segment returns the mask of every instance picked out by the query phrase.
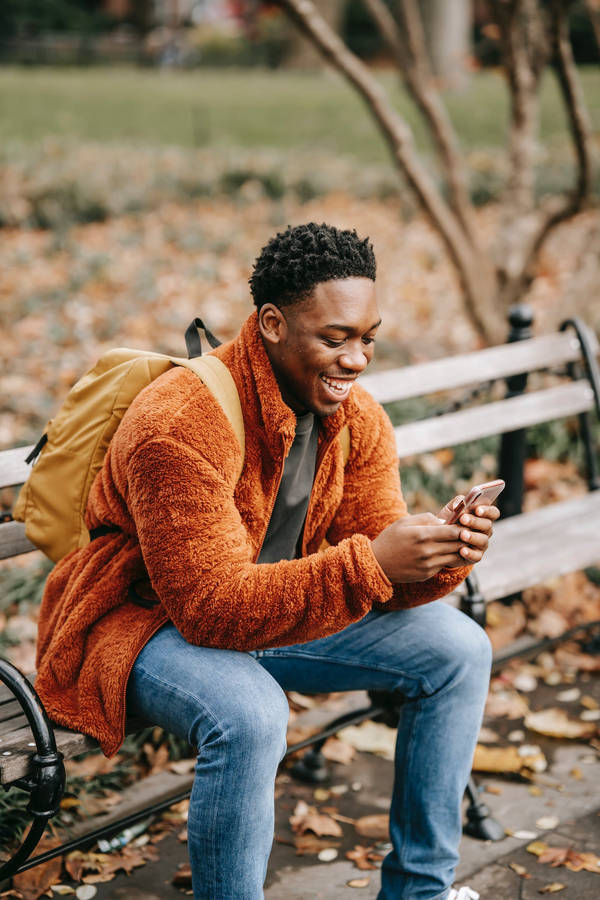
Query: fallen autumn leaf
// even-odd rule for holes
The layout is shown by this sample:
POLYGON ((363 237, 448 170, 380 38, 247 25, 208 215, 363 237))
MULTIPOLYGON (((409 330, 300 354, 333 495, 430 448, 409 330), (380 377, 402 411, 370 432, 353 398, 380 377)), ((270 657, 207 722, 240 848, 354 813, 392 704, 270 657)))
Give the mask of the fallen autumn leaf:
POLYGON ((593 723, 571 720, 563 709, 555 708, 549 708, 535 712, 531 712, 525 718, 524 724, 529 729, 548 736, 560 738, 585 738, 594 736, 597 732, 597 728, 593 723))
POLYGON ((291 828, 296 834, 301 835, 308 831, 312 831, 316 836, 321 837, 326 835, 340 838, 343 834, 341 827, 332 817, 326 814, 319 813, 315 807, 308 806, 301 800, 297 805, 293 815, 289 819, 291 828))
MULTIPOLYGON (((24 900, 35 900, 47 892, 51 885, 61 881, 62 857, 57 857, 32 868, 13 877, 13 887, 21 893, 24 900)), ((57 846, 61 842, 54 838, 46 837, 39 842, 38 847, 39 852, 47 851, 57 846)))
POLYGON ((354 826, 357 833, 364 837, 367 837, 374 840, 389 840, 389 815, 385 814, 375 814, 363 816, 357 819, 354 826))

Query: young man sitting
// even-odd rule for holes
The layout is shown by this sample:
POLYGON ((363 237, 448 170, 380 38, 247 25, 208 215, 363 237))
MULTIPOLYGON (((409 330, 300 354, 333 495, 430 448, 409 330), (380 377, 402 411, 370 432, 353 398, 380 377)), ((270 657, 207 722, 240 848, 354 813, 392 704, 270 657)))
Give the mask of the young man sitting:
POLYGON ((195 898, 207 900, 260 900, 273 837, 274 779, 284 751, 288 709, 284 689, 307 693, 363 689, 396 692, 406 699, 399 727, 390 818, 391 851, 382 865, 380 900, 468 900, 475 892, 451 889, 461 831, 461 806, 487 691, 491 653, 485 632, 455 608, 436 601, 452 590, 485 552, 498 509, 484 506, 452 526, 430 514, 408 516, 401 491, 393 429, 384 411, 356 381, 372 359, 380 321, 375 292, 375 261, 372 246, 354 233, 312 223, 278 233, 259 254, 250 282, 256 308, 235 339, 214 351, 231 372, 240 396, 246 439, 244 466, 238 479, 241 448, 222 409, 196 376, 184 368, 173 368, 137 396, 116 433, 88 500, 87 525, 117 527, 61 560, 49 578, 41 610, 37 688, 52 718, 94 736, 109 756, 122 744, 126 710, 185 738, 199 750, 189 812, 188 839, 195 898), (348 459, 342 446, 349 433, 348 459))

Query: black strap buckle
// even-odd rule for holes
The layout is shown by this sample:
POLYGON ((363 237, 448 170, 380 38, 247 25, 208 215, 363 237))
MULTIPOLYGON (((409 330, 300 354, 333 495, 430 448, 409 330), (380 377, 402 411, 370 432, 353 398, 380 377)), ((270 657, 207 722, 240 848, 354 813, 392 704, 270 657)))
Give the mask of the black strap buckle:
POLYGON ((190 359, 196 358, 202 356, 202 349, 199 329, 203 330, 210 346, 214 349, 222 344, 207 327, 200 318, 196 317, 190 324, 186 330, 185 335, 186 348, 190 359))

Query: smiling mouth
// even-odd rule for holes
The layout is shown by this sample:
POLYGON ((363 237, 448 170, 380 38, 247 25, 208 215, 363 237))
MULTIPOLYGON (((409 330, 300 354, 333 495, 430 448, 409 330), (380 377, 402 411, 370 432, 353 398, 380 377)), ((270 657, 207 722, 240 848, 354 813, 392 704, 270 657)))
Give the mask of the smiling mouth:
POLYGON ((334 394, 342 399, 348 394, 355 379, 338 379, 322 375, 319 377, 331 391, 334 394))

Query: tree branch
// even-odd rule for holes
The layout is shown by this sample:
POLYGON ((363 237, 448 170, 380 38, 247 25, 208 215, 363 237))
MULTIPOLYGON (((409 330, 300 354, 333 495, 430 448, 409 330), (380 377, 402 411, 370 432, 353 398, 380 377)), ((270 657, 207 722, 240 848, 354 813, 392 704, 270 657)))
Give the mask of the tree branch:
POLYGON ((427 50, 420 12, 416 0, 403 0, 397 4, 405 28, 405 36, 386 3, 381 0, 364 0, 366 5, 384 40, 393 54, 403 77, 406 86, 429 126, 443 173, 446 179, 452 207, 465 233, 473 245, 478 246, 477 231, 468 189, 468 180, 459 149, 458 139, 435 84, 427 50))
POLYGON ((574 199, 579 210, 590 190, 592 172, 591 155, 591 125, 580 83, 578 77, 568 30, 568 18, 567 14, 568 0, 552 0, 552 19, 557 68, 557 74, 567 113, 571 134, 575 148, 578 165, 578 177, 574 199))
POLYGON ((416 194, 425 212, 429 215, 440 234, 463 283, 466 309, 479 334, 487 341, 495 337, 493 326, 496 319, 491 299, 491 284, 493 274, 484 257, 474 251, 457 218, 444 199, 415 152, 412 130, 392 107, 382 87, 358 57, 351 53, 335 32, 327 24, 310 0, 280 0, 281 4, 292 18, 310 38, 329 62, 335 66, 356 89, 362 97, 388 143, 395 161, 416 194))
POLYGON ((504 69, 509 87, 511 107, 511 120, 509 142, 509 176, 504 208, 509 211, 513 220, 517 220, 532 209, 534 193, 534 160, 538 113, 537 94, 538 80, 530 62, 525 35, 530 31, 529 21, 534 14, 535 0, 492 0, 491 4, 500 30, 504 69))
POLYGON ((581 210, 590 194, 592 171, 591 126, 580 84, 578 78, 568 31, 568 21, 567 10, 570 0, 552 0, 551 7, 552 33, 557 75, 566 110, 577 159, 577 183, 572 193, 562 198, 554 198, 545 205, 538 228, 531 238, 526 249, 521 272, 506 286, 511 295, 518 296, 531 279, 531 273, 540 251, 548 236, 559 224, 573 216, 581 210))
POLYGON ((581 210, 590 193, 592 172, 591 125, 577 73, 568 31, 567 0, 552 0, 551 8, 553 36, 557 75, 566 110, 577 161, 577 181, 574 191, 564 199, 549 206, 539 229, 533 240, 526 262, 525 269, 531 268, 543 244, 550 233, 558 224, 574 215, 581 210))

